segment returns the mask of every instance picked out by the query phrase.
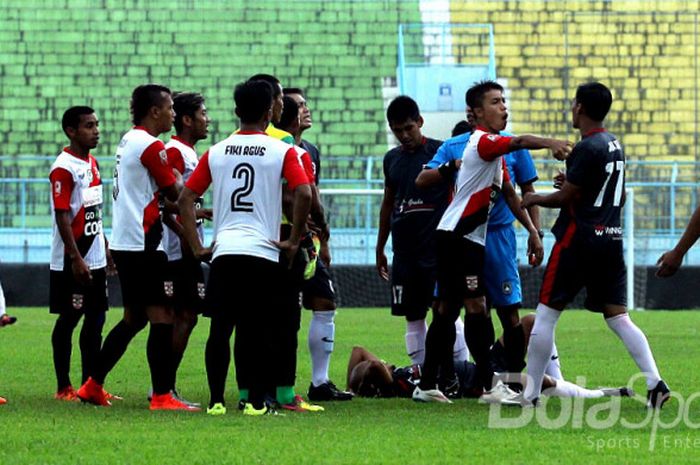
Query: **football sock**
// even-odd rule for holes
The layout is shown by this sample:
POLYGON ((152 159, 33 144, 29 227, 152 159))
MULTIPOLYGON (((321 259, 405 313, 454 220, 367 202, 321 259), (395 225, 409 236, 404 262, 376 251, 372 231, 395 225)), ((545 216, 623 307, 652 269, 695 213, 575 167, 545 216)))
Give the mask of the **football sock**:
POLYGON ((420 385, 422 390, 435 389, 437 382, 438 372, 444 377, 452 377, 454 372, 454 367, 452 359, 455 334, 455 326, 452 318, 442 315, 438 312, 435 312, 431 323, 428 329, 425 342, 425 358, 420 385))
POLYGON ((72 334, 74 329, 79 321, 81 314, 74 312, 66 312, 57 318, 52 334, 53 357, 55 372, 57 380, 57 392, 71 385, 69 373, 70 371, 70 363, 72 348, 72 334))
POLYGON ((476 364, 478 380, 487 391, 491 389, 493 374, 490 362, 490 349, 494 342, 495 337, 493 325, 490 317, 483 313, 466 313, 465 320, 466 341, 470 352, 476 364))
POLYGON ((122 319, 110 332, 105 339, 102 349, 98 357, 97 365, 91 376, 99 384, 104 384, 106 376, 116 364, 125 352, 129 343, 133 338, 143 327, 139 325, 132 325, 128 324, 122 319))
POLYGON ((407 353, 413 365, 414 364, 422 365, 425 359, 425 353, 426 337, 428 329, 425 318, 420 320, 410 321, 406 321, 406 329, 405 340, 407 353))
POLYGON ((506 356, 506 361, 508 372, 513 373, 517 373, 521 371, 525 357, 525 353, 526 349, 525 344, 525 336, 522 325, 519 324, 513 327, 504 327, 503 337, 506 356))
POLYGON ((173 328, 173 353, 174 375, 177 376, 177 372, 183 358, 192 331, 197 322, 197 317, 195 316, 190 319, 187 314, 180 316, 176 315, 176 319, 173 328))
POLYGON ((563 379, 560 362, 556 345, 557 344, 553 343, 552 354, 550 360, 545 369, 545 373, 551 377, 557 380, 563 379))
POLYGON ((524 394, 525 399, 532 401, 540 396, 545 369, 551 358, 554 340, 554 329, 561 314, 562 313, 541 303, 537 305, 535 322, 531 331, 527 353, 527 374, 528 376, 524 394))
POLYGON ((570 397, 593 398, 599 398, 604 396, 604 392, 599 389, 595 389, 593 390, 585 388, 569 382, 562 379, 558 379, 555 386, 550 388, 545 391, 546 395, 557 397, 570 397))
POLYGON ((308 343, 312 364, 312 382, 314 386, 318 386, 329 381, 329 374, 328 374, 331 355, 333 351, 334 345, 335 326, 334 319, 336 311, 314 311, 312 317, 309 328, 308 339, 308 343))
POLYGON ((463 362, 468 360, 469 354, 466 342, 464 330, 464 324, 461 318, 459 316, 455 321, 455 340, 453 350, 453 359, 454 363, 458 363, 463 362))
POLYGON ((295 397, 294 386, 278 386, 276 389, 276 399, 278 403, 282 405, 289 404, 293 402, 295 397))
POLYGON ((172 324, 156 323, 151 323, 147 344, 147 356, 151 374, 151 380, 154 394, 160 395, 168 393, 174 386, 172 354, 172 324))
POLYGON ((102 342, 102 332, 105 321, 105 312, 99 312, 86 314, 84 318, 79 340, 79 344, 81 352, 82 372, 82 383, 85 383, 90 375, 95 370, 102 342))
POLYGON ((638 367, 645 375, 648 390, 654 389, 661 379, 658 369, 646 337, 642 331, 634 324, 627 313, 606 319, 606 322, 612 331, 613 330, 621 340, 636 363, 638 367))
MULTIPOLYGON (((205 350, 205 362, 210 393, 210 407, 219 402, 224 404, 224 398, 225 384, 230 363, 231 354, 230 343, 230 339, 233 332, 234 325, 232 320, 218 317, 218 315, 214 315, 211 322, 210 331, 205 350)), ((246 372, 246 365, 242 362, 237 364, 236 367, 238 373, 239 383, 246 372)), ((240 395, 240 400, 247 401, 249 393, 247 389, 239 389, 240 395)), ((239 338, 238 332, 236 338, 239 338)))

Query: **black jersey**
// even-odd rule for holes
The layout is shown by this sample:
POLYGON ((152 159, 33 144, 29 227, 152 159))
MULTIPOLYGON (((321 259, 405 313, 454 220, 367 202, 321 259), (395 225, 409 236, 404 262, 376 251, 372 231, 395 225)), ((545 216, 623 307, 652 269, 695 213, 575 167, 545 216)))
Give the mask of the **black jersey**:
POLYGON ((317 186, 319 183, 321 166, 319 149, 313 144, 307 141, 302 139, 301 143, 301 147, 308 152, 311 158, 313 166, 314 178, 314 182, 317 186))
POLYGON ((419 189, 415 184, 415 180, 424 167, 433 157, 442 143, 437 140, 424 138, 423 143, 412 153, 399 146, 386 153, 383 164, 385 184, 394 191, 395 195, 391 218, 392 241, 394 254, 411 256, 420 261, 434 262, 434 233, 448 202, 448 183, 441 183, 437 186, 426 189, 419 189))
POLYGON ((568 234, 586 242, 602 242, 622 239, 621 210, 624 199, 625 183, 625 158, 621 144, 614 135, 601 128, 587 133, 575 147, 566 162, 567 168, 566 175, 567 181, 581 188, 581 197, 567 208, 562 208, 552 231, 558 241, 562 241, 568 234))

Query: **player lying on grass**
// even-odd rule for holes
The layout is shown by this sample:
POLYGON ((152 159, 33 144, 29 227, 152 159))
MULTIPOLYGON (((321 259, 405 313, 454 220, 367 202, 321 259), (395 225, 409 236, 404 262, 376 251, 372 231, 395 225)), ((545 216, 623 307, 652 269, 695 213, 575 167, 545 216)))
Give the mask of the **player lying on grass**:
MULTIPOLYGON (((360 397, 379 397, 384 398, 397 397, 409 398, 420 381, 421 373, 420 365, 397 367, 380 359, 363 347, 355 346, 349 360, 347 374, 347 389, 360 397)), ((541 387, 549 396, 564 397, 598 398, 608 396, 630 396, 634 393, 629 388, 609 388, 587 389, 565 380, 562 375, 555 346, 541 387)), ((475 394, 480 386, 476 374, 476 365, 468 360, 461 363, 455 363, 455 371, 459 380, 460 388, 454 397, 479 397, 475 394)), ((504 340, 501 336, 491 347, 491 361, 494 372, 501 374, 505 373, 508 360, 504 346, 504 340)), ((525 346, 534 323, 535 315, 530 313, 520 320, 526 336, 525 346)), ((521 360, 520 371, 525 367, 525 361, 521 360)))

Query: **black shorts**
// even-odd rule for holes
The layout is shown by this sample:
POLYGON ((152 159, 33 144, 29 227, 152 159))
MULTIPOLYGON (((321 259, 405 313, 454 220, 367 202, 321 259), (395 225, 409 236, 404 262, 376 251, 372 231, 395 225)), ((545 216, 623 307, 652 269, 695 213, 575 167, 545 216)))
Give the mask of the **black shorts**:
POLYGON ((90 285, 84 286, 76 282, 70 267, 70 262, 66 262, 63 271, 50 271, 50 296, 49 311, 53 314, 59 314, 76 311, 88 313, 103 312, 108 311, 108 301, 106 279, 106 268, 91 270, 92 281, 90 285))
POLYGON ((591 311, 602 312, 606 304, 625 306, 627 302, 626 289, 626 269, 623 253, 623 245, 621 240, 608 240, 595 243, 583 243, 575 237, 570 241, 557 241, 552 250, 545 272, 540 292, 540 302, 550 307, 558 309, 562 308, 572 301, 581 289, 586 287, 587 295, 584 306, 591 311))
POLYGON ((156 305, 161 306, 168 305, 165 289, 165 282, 167 262, 167 255, 162 251, 119 251, 113 250, 112 254, 119 276, 124 306, 137 308, 156 305))
POLYGON ((424 319, 434 300, 434 291, 436 279, 436 267, 421 265, 416 259, 394 254, 391 272, 391 314, 395 316, 403 316, 409 321, 424 319))
POLYGON ((336 296, 331 276, 327 268, 319 258, 316 264, 316 270, 314 275, 309 279, 304 281, 302 288, 304 301, 313 298, 320 298, 329 300, 335 302, 336 296))
POLYGON ((484 277, 484 246, 464 238, 453 232, 437 230, 435 235, 436 241, 437 265, 438 297, 442 300, 461 303, 465 298, 478 298, 486 295, 484 277))
POLYGON ((189 310, 201 314, 204 308, 205 296, 205 281, 201 263, 197 260, 191 257, 181 258, 181 259, 168 262, 166 270, 165 292, 176 312, 184 310, 189 310))
POLYGON ((222 313, 229 314, 236 321, 241 311, 251 312, 260 311, 270 312, 276 310, 280 306, 281 302, 279 287, 284 275, 283 269, 280 264, 263 258, 244 255, 224 255, 218 257, 212 262, 206 292, 204 315, 212 317, 222 313))

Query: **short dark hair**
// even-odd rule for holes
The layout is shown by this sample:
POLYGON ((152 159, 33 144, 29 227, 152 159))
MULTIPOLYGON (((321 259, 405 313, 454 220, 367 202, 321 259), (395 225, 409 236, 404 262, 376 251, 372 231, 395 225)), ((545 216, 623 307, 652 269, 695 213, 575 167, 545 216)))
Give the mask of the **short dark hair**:
POLYGON ((466 120, 462 120, 457 123, 452 130, 451 134, 452 138, 468 132, 472 132, 473 128, 471 124, 467 121, 466 120))
POLYGON ((76 129, 79 127, 80 121, 82 115, 87 115, 95 113, 94 109, 88 106, 73 106, 64 112, 62 119, 62 128, 67 137, 68 135, 67 128, 71 128, 76 129))
POLYGON ((132 116, 132 122, 136 125, 140 124, 143 119, 148 113, 152 107, 161 105, 164 100, 162 93, 171 94, 170 89, 162 85, 156 84, 145 84, 137 87, 133 90, 130 105, 130 109, 132 116))
POLYGON ((269 111, 272 105, 273 97, 273 88, 268 82, 261 80, 250 80, 237 85, 234 91, 235 110, 242 123, 255 123, 261 120, 265 114, 269 111))
POLYGON ((280 129, 286 130, 291 127, 292 122, 298 117, 299 111, 299 107, 295 100, 291 97, 285 95, 283 98, 283 110, 279 122, 276 126, 280 129))
POLYGON ((478 82, 468 89, 465 95, 466 105, 473 109, 482 107, 485 94, 492 90, 498 90, 503 92, 504 88, 496 82, 492 80, 485 80, 478 82))
POLYGON ((586 115, 593 120, 597 122, 602 122, 605 118, 609 111, 612 103, 612 95, 609 89, 601 83, 597 82, 590 82, 585 84, 580 85, 577 89, 575 98, 577 103, 581 105, 586 115))
POLYGON ((410 96, 401 95, 392 100, 387 109, 386 117, 389 124, 394 123, 401 123, 409 120, 417 121, 420 117, 420 111, 417 103, 410 96))
POLYGON ((305 93, 304 93, 303 89, 295 87, 285 87, 283 90, 284 95, 295 94, 299 94, 305 97, 305 93))
POLYGON ((272 97, 277 98, 280 94, 280 83, 279 79, 272 75, 268 74, 261 73, 250 77, 247 81, 264 81, 268 83, 272 88, 273 92, 272 97))
POLYGON ((201 94, 193 92, 176 92, 173 98, 174 108, 176 114, 174 124, 177 133, 181 132, 183 128, 183 117, 186 116, 193 118, 195 114, 205 102, 204 98, 201 94))

